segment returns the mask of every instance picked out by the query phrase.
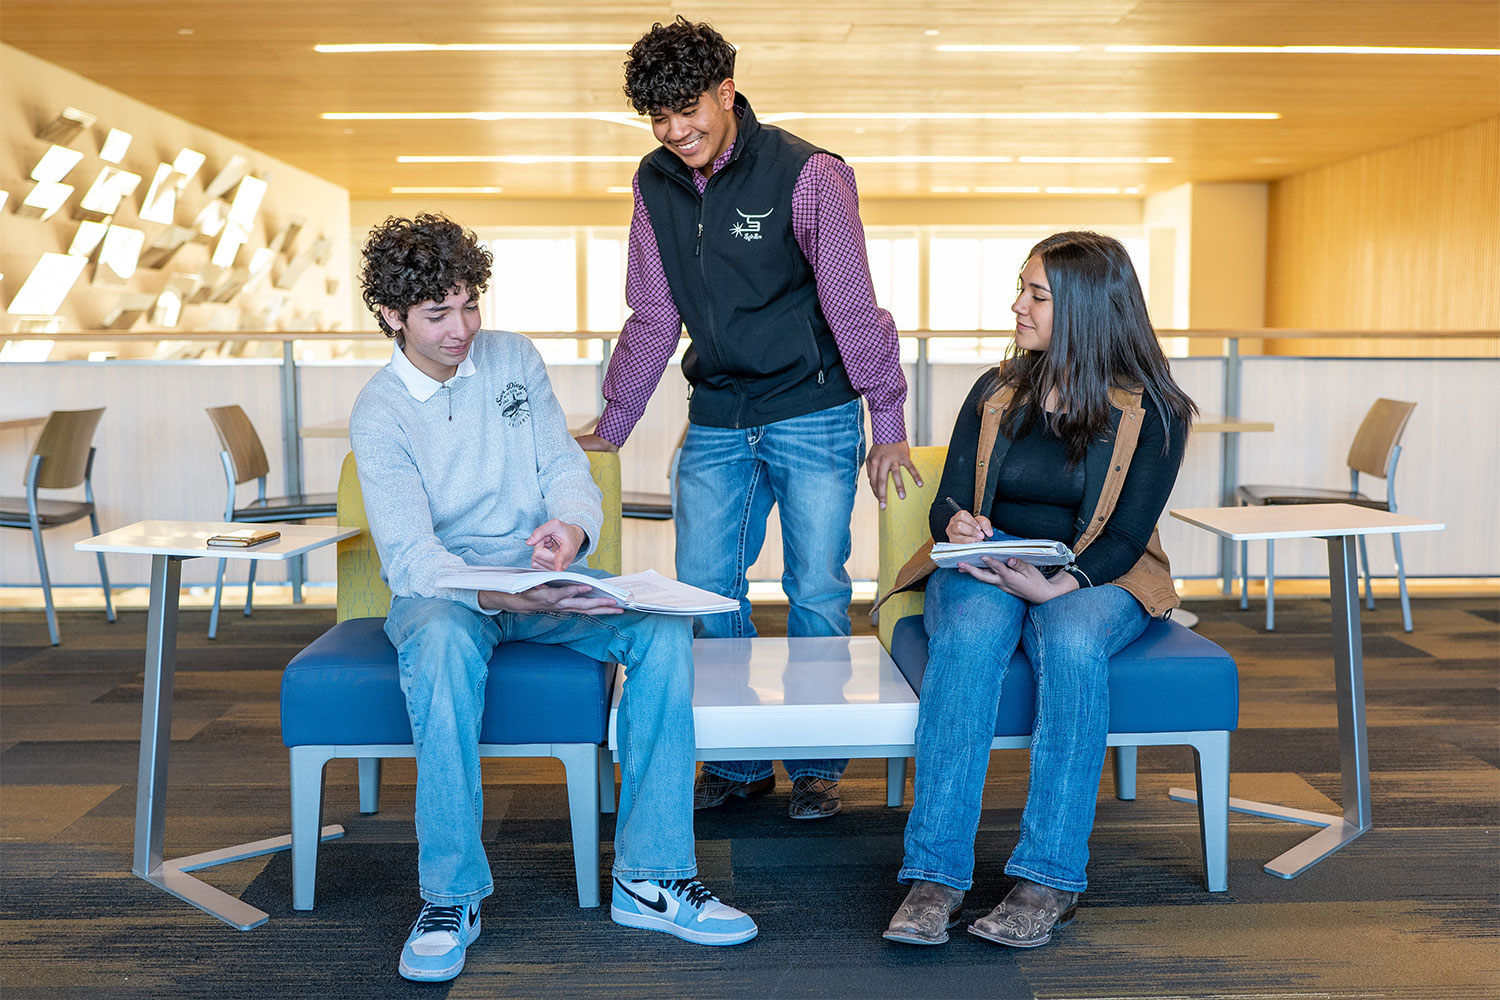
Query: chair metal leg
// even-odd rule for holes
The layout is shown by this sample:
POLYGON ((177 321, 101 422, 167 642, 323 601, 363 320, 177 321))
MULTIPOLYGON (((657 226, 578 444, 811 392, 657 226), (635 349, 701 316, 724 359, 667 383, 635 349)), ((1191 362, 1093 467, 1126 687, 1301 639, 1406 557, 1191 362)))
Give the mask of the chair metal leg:
POLYGON ((1113 761, 1117 799, 1131 801, 1136 799, 1137 754, 1138 746, 1115 746, 1113 750, 1114 756, 1113 761))
POLYGON ((1404 632, 1413 632, 1413 626, 1408 592, 1407 588, 1401 539, 1399 534, 1393 533, 1392 537, 1398 578, 1398 586, 1404 632))
POLYGON ((219 617, 225 571, 227 560, 219 559, 215 589, 215 596, 211 612, 207 638, 215 639, 219 617))
POLYGON ((51 645, 55 646, 60 644, 60 637, 50 584, 50 577, 46 560, 41 528, 34 522, 31 527, 38 563, 41 587, 43 591, 45 611, 51 645))
POLYGON ((1239 553, 1240 571, 1240 610, 1248 610, 1248 542, 1241 540, 1239 553))
POLYGON ((361 814, 372 814, 379 811, 379 807, 382 759, 377 757, 360 757, 358 762, 359 806, 361 814))
POLYGON ((321 821, 325 765, 335 754, 332 746, 298 746, 290 748, 292 890, 292 904, 294 910, 312 910, 314 905, 316 870, 321 821))
POLYGON ((599 806, 601 814, 607 814, 616 812, 615 785, 615 766, 612 753, 607 746, 601 746, 599 752, 599 793, 600 797, 599 806))
MULTIPOLYGON (((103 552, 96 553, 99 566, 104 599, 106 606, 107 621, 114 623, 117 619, 112 603, 112 596, 103 552)), ((101 534, 97 513, 90 512, 91 527, 95 536, 101 534)))
POLYGON ((1274 540, 1267 540, 1266 545, 1265 587, 1266 607, 1266 630, 1269 632, 1274 630, 1274 540))
POLYGON ((1372 584, 1372 568, 1368 552, 1366 536, 1362 535, 1358 537, 1359 558, 1364 567, 1365 596, 1366 606, 1369 610, 1374 610, 1375 606, 1372 584))
POLYGON ((1227 848, 1229 801, 1229 731, 1204 733, 1199 741, 1193 744, 1198 795, 1200 830, 1207 888, 1211 892, 1227 891, 1227 848))
POLYGON ((904 801, 904 792, 906 781, 908 758, 904 756, 887 758, 887 805, 891 808, 900 807, 904 801))
POLYGON ((561 761, 565 768, 579 905, 584 908, 600 906, 599 771, 600 758, 597 744, 554 744, 551 749, 552 755, 561 761))
POLYGON ((246 560, 248 564, 247 588, 246 599, 243 613, 245 617, 250 617, 252 612, 253 592, 257 567, 257 559, 246 560))

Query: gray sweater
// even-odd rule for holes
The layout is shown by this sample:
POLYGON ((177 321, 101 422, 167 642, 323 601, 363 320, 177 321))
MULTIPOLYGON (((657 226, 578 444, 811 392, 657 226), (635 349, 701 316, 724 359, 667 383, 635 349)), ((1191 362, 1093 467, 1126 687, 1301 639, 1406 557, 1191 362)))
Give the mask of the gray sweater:
POLYGON ((579 562, 596 543, 602 529, 602 496, 591 476, 588 459, 570 435, 540 355, 527 338, 510 332, 480 331, 465 363, 447 383, 438 383, 416 369, 397 349, 390 364, 376 373, 358 395, 350 420, 350 432, 373 540, 381 558, 383 576, 395 596, 448 598, 479 610, 476 591, 438 588, 434 582, 442 572, 467 565, 530 566, 531 552, 524 540, 549 517, 580 526, 589 537, 579 562))

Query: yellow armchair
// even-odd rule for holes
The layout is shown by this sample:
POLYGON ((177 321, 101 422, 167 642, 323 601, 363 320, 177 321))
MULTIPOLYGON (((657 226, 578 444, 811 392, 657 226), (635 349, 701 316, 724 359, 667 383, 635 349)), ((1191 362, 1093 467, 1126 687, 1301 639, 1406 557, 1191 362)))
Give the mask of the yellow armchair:
MULTIPOLYGON (((886 595, 901 567, 930 537, 928 514, 936 495, 947 452, 947 446, 927 446, 911 448, 911 455, 925 485, 917 488, 907 475, 906 500, 896 499, 893 491, 888 492, 888 506, 878 513, 878 596, 886 595)), ((894 596, 881 607, 878 614, 878 633, 882 644, 889 652, 892 628, 902 618, 923 612, 924 593, 920 591, 909 591, 894 596)))
MULTIPOLYGON (((364 529, 359 535, 339 543, 337 550, 337 621, 369 617, 384 617, 389 611, 391 594, 380 574, 381 564, 370 532, 353 452, 346 455, 341 471, 338 493, 338 524, 364 529)), ((587 452, 593 478, 603 494, 603 528, 598 544, 588 560, 590 566, 618 576, 621 571, 621 479, 619 457, 617 453, 587 452)))

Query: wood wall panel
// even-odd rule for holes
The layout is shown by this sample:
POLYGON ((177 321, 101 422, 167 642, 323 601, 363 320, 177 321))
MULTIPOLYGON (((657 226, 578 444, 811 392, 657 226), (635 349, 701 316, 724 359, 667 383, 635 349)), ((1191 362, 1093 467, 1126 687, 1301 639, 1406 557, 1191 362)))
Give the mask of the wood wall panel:
MULTIPOLYGON (((1500 330, 1500 116, 1456 130, 1275 182, 1271 187, 1267 282, 1267 326, 1330 330, 1500 330)), ((1374 340, 1315 341, 1267 342, 1266 353, 1384 355, 1407 352, 1374 340)), ((1431 342, 1429 353, 1435 356, 1496 355, 1495 342, 1449 340, 1431 342)))

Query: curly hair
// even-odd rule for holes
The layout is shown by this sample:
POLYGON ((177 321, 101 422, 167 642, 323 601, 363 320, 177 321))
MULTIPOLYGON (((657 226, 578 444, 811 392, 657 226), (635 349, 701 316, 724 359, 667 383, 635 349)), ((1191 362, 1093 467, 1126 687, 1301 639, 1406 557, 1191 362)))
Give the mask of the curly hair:
POLYGON ((638 113, 649 115, 665 110, 678 111, 697 100, 702 94, 733 76, 736 52, 733 46, 707 23, 692 23, 679 14, 671 24, 654 23, 651 29, 631 47, 624 65, 626 81, 623 89, 627 98, 638 113))
POLYGON ((402 344, 404 338, 387 324, 379 308, 383 306, 397 312, 404 321, 409 308, 428 301, 441 301, 462 285, 476 295, 484 292, 490 278, 493 259, 490 251, 480 244, 475 234, 443 215, 423 213, 412 219, 392 216, 374 228, 363 247, 360 277, 363 301, 374 314, 383 332, 402 344))

